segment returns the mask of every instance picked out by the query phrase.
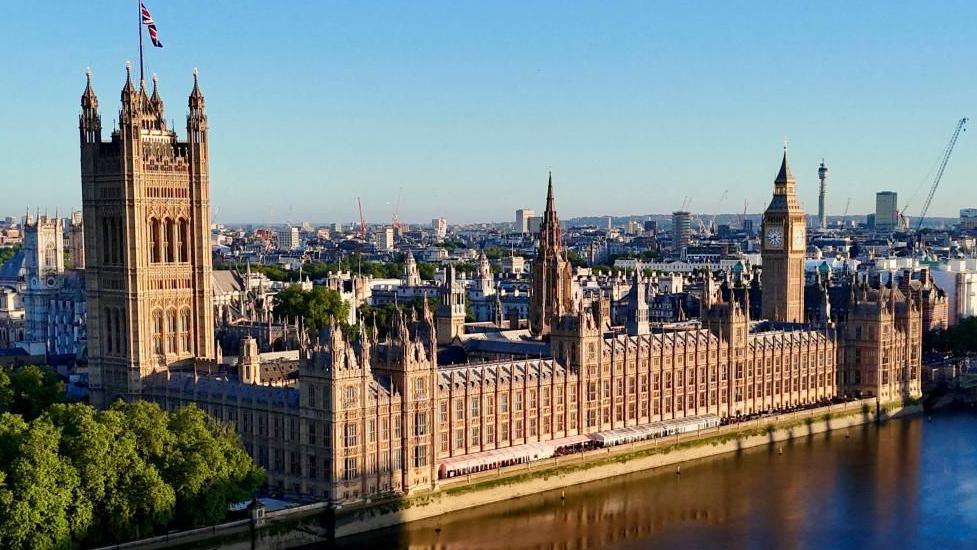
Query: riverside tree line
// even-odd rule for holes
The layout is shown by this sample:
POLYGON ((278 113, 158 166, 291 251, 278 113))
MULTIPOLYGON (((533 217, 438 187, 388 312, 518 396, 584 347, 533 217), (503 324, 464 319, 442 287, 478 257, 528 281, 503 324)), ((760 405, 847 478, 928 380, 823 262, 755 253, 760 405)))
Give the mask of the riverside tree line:
POLYGON ((213 420, 192 404, 167 413, 151 402, 118 403, 101 412, 86 404, 63 402, 63 387, 56 374, 39 366, 0 369, 0 548, 31 549, 87 547, 153 536, 168 530, 217 523, 225 517, 229 503, 245 500, 264 482, 264 472, 252 462, 230 424, 213 420))

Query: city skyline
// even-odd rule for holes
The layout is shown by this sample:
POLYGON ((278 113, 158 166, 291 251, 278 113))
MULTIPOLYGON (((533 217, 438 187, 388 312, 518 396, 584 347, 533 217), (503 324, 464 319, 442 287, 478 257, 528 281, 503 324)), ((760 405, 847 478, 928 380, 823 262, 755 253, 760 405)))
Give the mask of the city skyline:
MULTIPOLYGON (((692 212, 736 213, 747 200, 750 214, 761 212, 771 189, 779 148, 787 134, 802 204, 809 213, 817 210, 817 164, 825 157, 829 168, 827 212, 839 216, 851 196, 851 213, 871 213, 876 191, 895 190, 911 218, 921 205, 932 169, 956 119, 969 113, 976 81, 955 67, 973 65, 977 48, 966 40, 963 14, 975 7, 962 3, 946 10, 889 6, 712 8, 709 13, 676 12, 674 7, 579 7, 572 13, 551 9, 556 5, 504 6, 489 14, 472 7, 425 6, 370 8, 242 4, 233 10, 173 2, 152 6, 166 49, 147 51, 147 75, 159 73, 161 92, 175 120, 183 117, 187 80, 195 64, 201 68, 201 86, 213 101, 215 222, 354 221, 357 196, 362 196, 368 221, 389 220, 400 188, 404 187, 400 218, 417 224, 442 215, 452 223, 506 221, 517 208, 543 209, 525 190, 537 188, 551 169, 566 219, 582 216, 668 214, 690 196, 692 212), (458 203, 458 189, 482 193, 483 200, 458 203), (617 191, 595 195, 590 189, 607 186, 617 191)), ((0 173, 10 190, 4 215, 15 215, 25 207, 67 211, 80 206, 75 144, 70 138, 86 66, 93 67, 96 92, 115 97, 124 80, 124 61, 136 58, 134 13, 126 3, 95 12, 83 6, 44 4, 0 21, 0 44, 22 54, 6 65, 12 85, 0 92, 10 109, 0 143, 10 154, 0 173)), ((961 195, 977 172, 977 160, 965 135, 929 212, 933 216, 956 217, 961 195)), ((107 127, 117 115, 109 103, 102 109, 107 127)))

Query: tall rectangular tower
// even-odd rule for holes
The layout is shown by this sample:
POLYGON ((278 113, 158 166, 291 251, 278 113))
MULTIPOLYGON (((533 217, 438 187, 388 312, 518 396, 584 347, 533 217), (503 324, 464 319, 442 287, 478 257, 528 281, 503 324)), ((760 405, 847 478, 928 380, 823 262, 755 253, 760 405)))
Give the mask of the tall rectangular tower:
POLYGON ((891 232, 898 228, 898 216, 897 193, 892 191, 881 191, 876 193, 875 229, 879 232, 891 232))
POLYGON ((806 219, 795 193, 796 182, 790 170, 785 149, 781 168, 776 179, 773 197, 763 217, 761 252, 762 256, 762 310, 764 318, 780 322, 799 323, 804 321, 804 262, 806 247, 806 219))
POLYGON ((26 279, 27 286, 23 296, 26 326, 24 341, 20 344, 29 354, 44 356, 49 349, 48 345, 51 339, 48 328, 51 302, 57 295, 63 283, 62 278, 64 270, 64 240, 63 220, 57 215, 51 217, 38 213, 33 219, 28 212, 24 222, 24 240, 26 279))
POLYGON ((135 399, 140 395, 142 378, 155 371, 171 367, 188 366, 195 360, 215 357, 211 270, 210 217, 207 118, 195 71, 193 89, 188 101, 187 140, 182 142, 167 125, 155 78, 151 97, 147 95, 144 82, 134 87, 127 67, 127 78, 122 91, 118 125, 107 142, 101 140, 101 119, 90 75, 82 97, 80 121, 81 161, 91 391, 93 404, 103 407, 118 398, 135 399))

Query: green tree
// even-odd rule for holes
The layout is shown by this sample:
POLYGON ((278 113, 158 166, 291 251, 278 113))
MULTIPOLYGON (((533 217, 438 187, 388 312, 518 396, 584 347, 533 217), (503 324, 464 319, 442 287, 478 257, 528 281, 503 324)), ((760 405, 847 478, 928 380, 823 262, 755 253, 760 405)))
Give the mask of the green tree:
POLYGON ((109 541, 120 542, 150 535, 172 519, 175 505, 175 492, 162 478, 157 468, 140 456, 136 438, 123 411, 115 409, 97 413, 91 406, 80 404, 57 404, 44 414, 62 429, 61 453, 80 472, 81 492, 99 511, 84 538, 92 544, 109 541))
POLYGON ((977 317, 969 317, 962 320, 956 325, 945 330, 936 330, 928 332, 924 335, 924 348, 960 356, 977 350, 977 317))
POLYGON ((28 420, 35 418, 49 406, 61 400, 63 396, 63 385, 54 371, 47 367, 41 367, 33 365, 29 365, 16 368, 9 374, 0 370, 0 412, 8 411, 22 415, 28 420))
POLYGON ((330 321, 334 321, 343 326, 349 315, 349 305, 345 302, 337 291, 321 286, 314 287, 309 291, 305 291, 297 286, 290 286, 276 295, 275 313, 281 316, 304 319, 308 330, 312 336, 317 335, 321 329, 329 325, 330 321))
POLYGON ((436 274, 437 268, 434 264, 426 262, 418 262, 417 265, 419 274, 422 280, 434 280, 436 274))
POLYGON ((21 548, 40 549, 69 547, 73 539, 83 535, 91 520, 91 510, 79 493, 80 480, 77 471, 59 456, 60 430, 46 418, 33 421, 23 435, 15 457, 5 474, 5 483, 0 494, 0 546, 7 548, 21 548))
POLYGON ((18 251, 20 247, 18 246, 7 246, 3 247, 0 247, 0 266, 1 266, 13 257, 18 251))
POLYGON ((9 411, 13 402, 13 389, 11 386, 11 381, 9 375, 4 369, 0 368, 0 413, 9 411))
POLYGON ((210 421, 202 411, 192 404, 177 409, 170 414, 169 429, 173 436, 172 443, 164 459, 164 478, 170 482, 176 492, 178 521, 184 525, 216 523, 225 516, 228 503, 245 499, 264 481, 264 475, 242 448, 236 434, 227 424, 210 421))
POLYGON ((230 502, 244 500, 263 483, 264 472, 251 461, 230 424, 214 421, 194 406, 181 407, 169 414, 153 403, 138 401, 132 404, 118 402, 105 412, 80 403, 52 405, 29 424, 18 414, 0 413, 0 548, 64 548, 77 545, 92 546, 150 536, 174 524, 184 526, 221 521, 230 502))

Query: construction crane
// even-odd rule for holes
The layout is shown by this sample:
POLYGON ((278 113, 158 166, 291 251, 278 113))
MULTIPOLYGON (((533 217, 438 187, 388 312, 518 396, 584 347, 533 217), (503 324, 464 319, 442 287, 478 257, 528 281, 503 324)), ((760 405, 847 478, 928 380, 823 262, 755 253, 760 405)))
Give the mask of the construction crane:
POLYGON ((956 142, 960 134, 966 130, 965 126, 968 121, 968 117, 963 117, 957 123, 953 133, 946 147, 935 177, 923 206, 920 211, 916 225, 916 232, 918 233, 922 225, 936 191, 940 183, 956 142))
POLYGON ((399 217, 399 210, 401 202, 403 187, 400 187, 398 194, 397 200, 395 206, 392 217, 392 226, 396 232, 401 233, 403 229, 403 225, 399 217))
POLYGON ((727 198, 729 193, 728 189, 723 191, 716 208, 716 211, 713 215, 710 222, 711 230, 715 232, 717 217, 722 208, 724 203, 727 198))
POLYGON ((362 203, 360 197, 357 197, 358 208, 359 212, 360 230, 360 235, 361 239, 366 240, 366 227, 365 220, 363 212, 362 203))
POLYGON ((745 223, 747 215, 748 205, 748 201, 744 200, 743 209, 742 213, 738 215, 738 223, 740 229, 745 229, 745 223))

